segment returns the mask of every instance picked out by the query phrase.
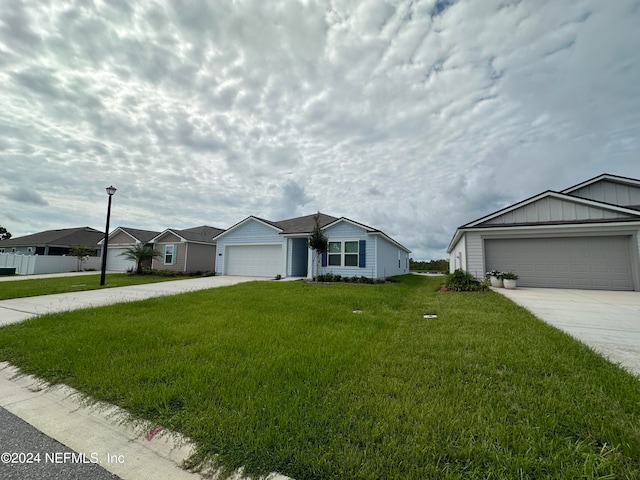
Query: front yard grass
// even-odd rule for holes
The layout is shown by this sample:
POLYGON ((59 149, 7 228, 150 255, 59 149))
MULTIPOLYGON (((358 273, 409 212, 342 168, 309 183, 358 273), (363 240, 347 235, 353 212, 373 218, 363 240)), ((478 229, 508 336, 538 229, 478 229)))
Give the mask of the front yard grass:
POLYGON ((190 277, 171 277, 155 275, 131 275, 124 273, 108 273, 105 277, 105 286, 100 286, 100 276, 99 272, 95 275, 84 275, 20 280, 0 282, 0 300, 63 293, 136 285, 176 280, 190 277))
POLYGON ((189 436, 199 447, 193 463, 215 458, 230 470, 242 466, 250 473, 279 472, 297 479, 367 479, 640 478, 640 383, 638 379, 496 293, 437 293, 441 279, 408 275, 386 285, 335 284, 327 285, 298 282, 257 282, 106 307, 44 316, 0 329, 0 359, 11 362, 26 373, 72 386, 93 398, 121 406, 137 418, 144 418, 189 436), (423 314, 437 314, 437 318, 423 319, 423 314))

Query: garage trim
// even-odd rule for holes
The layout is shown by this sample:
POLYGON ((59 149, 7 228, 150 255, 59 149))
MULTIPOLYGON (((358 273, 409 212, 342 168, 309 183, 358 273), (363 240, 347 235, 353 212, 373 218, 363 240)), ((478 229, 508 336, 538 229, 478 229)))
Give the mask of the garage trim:
POLYGON ((236 243, 225 245, 223 263, 224 266, 223 275, 233 275, 273 277, 277 275, 285 275, 283 270, 285 253, 282 243, 236 243), (237 271, 235 265, 231 266, 229 263, 235 260, 241 260, 248 263, 259 261, 255 267, 246 266, 245 270, 241 265, 237 271), (235 249, 244 251, 236 259, 231 252, 235 249), (262 255, 268 250, 273 250, 270 254, 274 256, 270 259, 262 255), (250 250, 257 250, 255 253, 250 250), (260 261, 264 262, 260 266, 260 261))

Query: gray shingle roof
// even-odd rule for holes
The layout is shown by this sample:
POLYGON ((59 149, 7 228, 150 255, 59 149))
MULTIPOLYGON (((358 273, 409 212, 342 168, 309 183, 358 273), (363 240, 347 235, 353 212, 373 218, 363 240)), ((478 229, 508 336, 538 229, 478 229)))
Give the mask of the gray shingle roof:
POLYGON ((95 246, 100 240, 104 238, 104 233, 90 227, 78 227, 72 228, 54 230, 50 230, 20 237, 0 241, 0 247, 31 246, 52 246, 69 247, 75 245, 95 246))
POLYGON ((225 230, 205 225, 182 230, 178 230, 172 229, 172 231, 189 241, 208 243, 214 243, 213 240, 214 237, 222 233, 225 230))
POLYGON ((136 239, 143 243, 149 242, 153 238, 161 233, 161 232, 145 230, 137 229, 126 227, 118 227, 136 239))
MULTIPOLYGON (((305 233, 311 233, 315 226, 315 214, 283 220, 275 222, 268 222, 282 229, 282 234, 305 233)), ((319 224, 321 228, 339 219, 319 212, 319 224)))

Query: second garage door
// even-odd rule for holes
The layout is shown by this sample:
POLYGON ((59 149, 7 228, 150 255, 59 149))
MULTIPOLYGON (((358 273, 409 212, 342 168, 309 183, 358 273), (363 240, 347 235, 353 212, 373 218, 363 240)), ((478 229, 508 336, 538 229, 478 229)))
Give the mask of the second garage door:
POLYGON ((125 272, 130 269, 135 269, 136 265, 136 262, 127 259, 122 255, 128 248, 108 248, 108 251, 106 269, 109 271, 116 271, 125 272))
POLYGON ((226 246, 226 275, 257 276, 274 277, 279 274, 283 275, 283 264, 282 249, 281 245, 252 245, 248 246, 226 246))
POLYGON ((630 251, 630 236, 596 236, 586 237, 536 238, 514 239, 485 239, 485 263, 487 270, 512 271, 519 275, 518 286, 616 290, 633 290, 630 251))

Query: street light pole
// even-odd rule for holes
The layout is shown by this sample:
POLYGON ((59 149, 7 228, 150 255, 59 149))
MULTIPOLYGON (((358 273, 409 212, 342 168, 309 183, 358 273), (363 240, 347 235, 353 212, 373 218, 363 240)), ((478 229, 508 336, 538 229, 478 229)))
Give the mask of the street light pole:
POLYGON ((104 242, 103 241, 102 262, 101 269, 100 286, 104 286, 105 282, 108 245, 109 228, 112 197, 115 193, 117 189, 112 186, 105 188, 108 195, 108 205, 106 222, 104 242))

